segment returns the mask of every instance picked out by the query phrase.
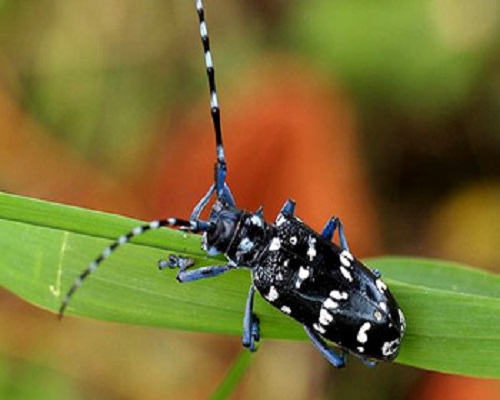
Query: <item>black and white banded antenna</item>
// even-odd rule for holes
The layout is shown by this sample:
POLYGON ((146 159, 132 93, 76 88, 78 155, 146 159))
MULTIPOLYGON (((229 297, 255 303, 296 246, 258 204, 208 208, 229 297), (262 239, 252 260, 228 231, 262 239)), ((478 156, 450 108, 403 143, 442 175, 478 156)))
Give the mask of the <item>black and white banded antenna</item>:
POLYGON ((59 318, 62 318, 65 311, 71 298, 76 291, 83 283, 86 278, 91 274, 96 271, 100 264, 103 262, 121 246, 129 242, 134 238, 143 234, 149 231, 159 229, 163 227, 180 228, 195 233, 206 231, 209 227, 210 223, 202 221, 191 221, 175 218, 170 218, 164 219, 155 220, 143 225, 136 227, 127 233, 121 236, 104 250, 100 254, 97 258, 88 265, 86 269, 81 272, 74 282, 62 301, 59 310, 59 318))
POLYGON ((210 97, 211 115, 216 137, 216 146, 217 160, 220 162, 225 163, 225 157, 223 145, 221 124, 219 103, 216 89, 215 76, 215 72, 209 40, 207 24, 205 20, 205 13, 202 0, 195 0, 200 26, 200 34, 203 46, 206 68, 209 83, 210 97))
POLYGON ((219 104, 215 80, 215 72, 209 40, 207 24, 205 18, 205 13, 202 0, 195 0, 200 26, 200 35, 203 47, 206 69, 208 78, 210 97, 211 116, 215 132, 217 163, 215 167, 215 188, 218 199, 229 198, 232 203, 232 198, 225 182, 227 171, 227 167, 223 145, 221 121, 219 104))
POLYGON ((216 137, 216 147, 217 161, 215 171, 215 182, 211 187, 208 192, 195 207, 189 221, 183 219, 173 218, 155 220, 143 225, 136 227, 129 232, 121 236, 104 250, 100 254, 95 260, 90 263, 87 267, 75 280, 63 299, 59 311, 59 319, 63 316, 71 298, 87 277, 91 274, 110 256, 121 246, 129 242, 134 238, 143 234, 149 231, 159 229, 163 227, 178 228, 194 233, 206 232, 213 225, 209 222, 199 220, 199 215, 208 202, 215 189, 218 199, 223 199, 230 204, 234 204, 231 193, 225 182, 226 172, 227 172, 222 139, 220 116, 220 112, 215 83, 215 73, 209 43, 208 32, 205 20, 203 4, 201 0, 195 0, 197 10, 200 24, 200 34, 203 46, 210 91, 211 114, 216 137))

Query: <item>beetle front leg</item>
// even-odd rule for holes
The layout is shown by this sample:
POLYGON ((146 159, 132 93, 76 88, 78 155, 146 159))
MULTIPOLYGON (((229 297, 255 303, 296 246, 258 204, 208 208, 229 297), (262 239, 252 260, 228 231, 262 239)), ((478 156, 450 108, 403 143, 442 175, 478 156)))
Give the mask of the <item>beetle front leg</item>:
POLYGON ((253 311, 253 301, 254 297, 255 289, 254 285, 251 285, 249 291, 246 304, 243 325, 243 333, 242 342, 243 346, 247 348, 252 352, 256 351, 256 345, 260 338, 260 329, 259 320, 257 316, 253 311))
POLYGON ((215 277, 228 271, 236 267, 231 263, 223 265, 202 267, 191 271, 186 271, 195 264, 194 259, 175 255, 170 255, 168 260, 160 260, 158 264, 160 269, 169 268, 180 268, 175 278, 182 283, 208 278, 215 277))

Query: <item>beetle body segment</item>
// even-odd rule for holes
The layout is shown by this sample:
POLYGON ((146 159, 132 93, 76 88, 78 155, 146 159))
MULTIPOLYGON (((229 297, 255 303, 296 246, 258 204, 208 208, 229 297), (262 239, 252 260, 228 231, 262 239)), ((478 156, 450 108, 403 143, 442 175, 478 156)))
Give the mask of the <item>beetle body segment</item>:
POLYGON ((273 225, 266 223, 260 213, 250 213, 219 203, 214 205, 210 219, 214 228, 205 234, 205 249, 224 253, 233 264, 251 269, 255 287, 266 301, 302 324, 309 327, 344 350, 369 360, 390 361, 397 356, 405 327, 403 314, 389 290, 377 274, 371 271, 347 250, 340 247, 313 230, 295 216, 280 213, 273 225))

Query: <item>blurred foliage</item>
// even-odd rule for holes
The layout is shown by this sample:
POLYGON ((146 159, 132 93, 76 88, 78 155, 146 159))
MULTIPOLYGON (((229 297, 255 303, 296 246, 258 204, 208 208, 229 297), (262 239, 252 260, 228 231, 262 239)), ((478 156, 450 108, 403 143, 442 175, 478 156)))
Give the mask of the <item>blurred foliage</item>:
POLYGON ((492 47, 498 44, 500 5, 494 0, 467 1, 417 0, 402 2, 387 0, 372 2, 368 0, 319 1, 298 3, 294 9, 290 32, 298 49, 304 51, 326 69, 337 75, 362 98, 373 103, 382 102, 387 109, 399 108, 406 113, 417 114, 425 118, 438 114, 447 114, 466 102, 485 69, 490 58, 492 47))
POLYGON ((70 379, 61 379, 60 372, 51 370, 41 365, 37 365, 31 362, 10 357, 0 356, 0 398, 4 399, 19 400, 28 400, 32 399, 43 400, 63 399, 64 398, 77 400, 84 399, 73 386, 70 379))

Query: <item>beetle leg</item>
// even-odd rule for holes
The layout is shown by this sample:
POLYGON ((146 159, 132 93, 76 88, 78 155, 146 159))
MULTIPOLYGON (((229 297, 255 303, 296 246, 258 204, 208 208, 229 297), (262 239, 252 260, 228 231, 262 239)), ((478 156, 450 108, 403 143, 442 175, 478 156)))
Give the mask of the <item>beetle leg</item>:
POLYGON ((374 361, 372 361, 365 358, 361 358, 361 361, 367 366, 371 368, 373 368, 378 364, 374 361))
POLYGON ((229 205, 235 207, 235 202, 229 186, 225 183, 224 186, 223 195, 224 193, 224 199, 227 203, 229 205))
POLYGON ((168 260, 163 259, 158 261, 158 266, 160 270, 167 268, 178 268, 182 271, 186 271, 189 268, 195 265, 195 260, 191 258, 170 254, 168 260))
POLYGON ((191 271, 187 271, 189 267, 193 266, 195 264, 194 259, 182 257, 183 256, 170 255, 168 260, 160 260, 158 264, 160 269, 169 268, 179 268, 176 278, 180 283, 190 282, 206 278, 215 277, 228 271, 236 267, 231 263, 224 265, 202 267, 191 271))
POLYGON ((376 278, 380 278, 381 276, 381 272, 377 269, 372 269, 372 271, 376 278))
POLYGON ((227 168, 225 160, 219 158, 215 164, 214 182, 217 199, 231 206, 235 206, 235 202, 229 187, 226 182, 227 168))
POLYGON ((198 220, 200 216, 201 213, 206 206, 208 202, 213 194, 215 190, 215 186, 216 185, 212 184, 207 192, 200 200, 194 208, 192 212, 191 213, 190 220, 198 220))
POLYGON ((345 365, 346 354, 342 351, 338 354, 326 344, 326 342, 313 330, 304 324, 303 326, 306 332, 314 345, 327 360, 334 366, 338 368, 344 367, 345 365))
POLYGON ((203 267, 192 271, 185 271, 179 270, 176 278, 180 283, 189 282, 202 279, 207 278, 215 277, 235 268, 227 263, 226 265, 212 266, 203 267))
MULTIPOLYGON (((215 184, 212 184, 206 194, 204 195, 193 209, 191 213, 190 220, 199 220, 201 213, 204 209, 208 203, 215 191, 215 184)), ((223 195, 224 199, 230 206, 235 206, 234 199, 228 185, 224 182, 223 195)))
POLYGON ((349 247, 344 233, 343 225, 338 217, 332 217, 326 224, 323 230, 321 236, 330 241, 332 240, 335 232, 338 229, 340 241, 341 246, 343 250, 349 251, 349 247))
POLYGON ((282 208, 280 212, 280 213, 284 215, 293 216, 295 213, 295 203, 292 199, 288 199, 282 208))
POLYGON ((256 344, 260 339, 260 333, 259 320, 257 316, 253 311, 253 301, 255 290, 254 285, 251 285, 249 291, 246 304, 243 325, 243 333, 242 342, 243 346, 248 348, 252 352, 256 351, 256 344))

